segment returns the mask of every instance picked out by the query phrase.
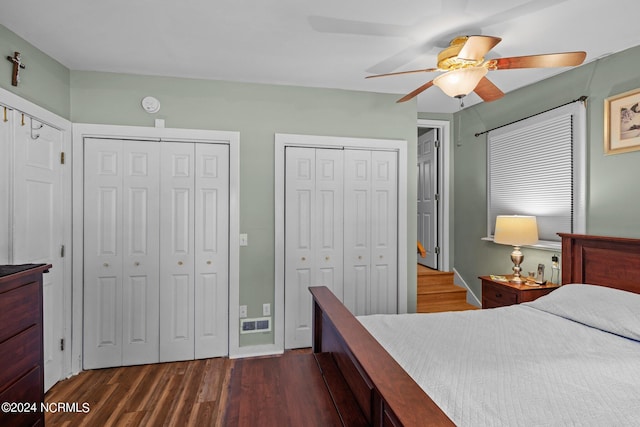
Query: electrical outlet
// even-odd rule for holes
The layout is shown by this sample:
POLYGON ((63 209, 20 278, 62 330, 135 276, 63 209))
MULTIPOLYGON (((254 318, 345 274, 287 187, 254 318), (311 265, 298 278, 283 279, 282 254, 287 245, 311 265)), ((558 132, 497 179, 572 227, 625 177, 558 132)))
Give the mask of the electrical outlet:
POLYGON ((247 316, 247 305, 240 305, 239 310, 239 318, 246 318, 247 316))
POLYGON ((264 305, 263 303, 263 316, 270 316, 271 314, 270 305, 269 303, 265 303, 264 305))
POLYGON ((239 243, 240 246, 248 246, 248 235, 244 233, 242 234, 240 234, 239 243))

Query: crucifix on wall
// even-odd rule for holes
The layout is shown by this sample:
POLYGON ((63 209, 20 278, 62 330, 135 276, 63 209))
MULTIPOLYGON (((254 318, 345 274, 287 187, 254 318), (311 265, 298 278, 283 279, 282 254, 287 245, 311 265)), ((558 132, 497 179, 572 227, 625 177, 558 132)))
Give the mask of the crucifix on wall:
POLYGON ((19 76, 20 69, 24 69, 27 67, 23 64, 21 60, 21 56, 19 52, 14 52, 14 57, 7 56, 7 60, 13 63, 12 82, 12 86, 18 86, 20 79, 20 74, 19 76))

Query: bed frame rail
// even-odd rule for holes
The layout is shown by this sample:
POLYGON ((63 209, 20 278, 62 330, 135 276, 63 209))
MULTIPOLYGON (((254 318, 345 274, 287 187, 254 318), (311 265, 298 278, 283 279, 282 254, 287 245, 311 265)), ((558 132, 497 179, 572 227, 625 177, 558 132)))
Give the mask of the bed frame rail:
POLYGON ((387 352, 333 294, 327 287, 310 287, 314 302, 313 326, 314 334, 313 353, 330 353, 347 383, 368 423, 373 426, 454 426, 452 422, 447 416, 387 352))

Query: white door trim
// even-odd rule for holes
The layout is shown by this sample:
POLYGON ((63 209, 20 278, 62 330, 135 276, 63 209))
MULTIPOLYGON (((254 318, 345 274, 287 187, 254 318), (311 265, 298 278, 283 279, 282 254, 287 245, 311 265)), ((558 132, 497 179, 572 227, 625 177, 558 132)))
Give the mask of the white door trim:
MULTIPOLYGON (((63 352, 63 378, 72 374, 72 354, 69 350, 72 330, 72 316, 70 308, 72 304, 72 272, 71 268, 72 236, 72 223, 71 219, 72 203, 72 182, 71 167, 62 167, 62 176, 63 219, 64 223, 60 225, 63 229, 63 242, 66 252, 62 275, 63 281, 63 308, 64 312, 63 325, 63 333, 67 343, 63 352)), ((72 142, 71 122, 46 109, 27 100, 7 90, 0 88, 0 107, 4 107, 21 112, 41 122, 61 131, 63 135, 63 151, 68 154, 71 152, 72 142)), ((4 202, 0 208, 0 218, 2 222, 0 227, 4 227, 4 218, 8 218, 9 213, 13 211, 13 206, 4 202)), ((13 166, 12 161, 8 168, 0 174, 0 179, 12 182, 4 173, 13 175, 13 166)), ((1 250, 0 255, 3 255, 1 250)))
POLYGON ((438 233, 441 238, 439 242, 441 248, 439 265, 441 271, 450 271, 450 257, 453 251, 451 244, 450 229, 450 220, 449 216, 450 212, 451 188, 451 146, 450 123, 449 121, 418 119, 417 127, 422 128, 438 128, 441 141, 438 161, 440 166, 438 170, 439 177, 438 178, 439 185, 438 192, 441 196, 439 206, 439 228, 438 233))
POLYGON ((274 322, 275 330, 274 343, 271 347, 274 353, 284 351, 284 281, 285 275, 284 264, 285 238, 284 240, 285 224, 284 206, 285 200, 285 147, 290 146, 325 148, 347 147, 357 149, 388 150, 398 151, 398 303, 398 313, 407 313, 407 236, 407 141, 400 140, 322 136, 275 133, 275 269, 274 322))
POLYGON ((230 174, 229 179, 229 307, 229 355, 239 347, 239 322, 230 319, 238 319, 239 301, 239 190, 240 186, 239 171, 239 151, 240 137, 239 132, 188 129, 90 124, 73 124, 73 158, 78 160, 73 162, 73 200, 73 244, 75 249, 73 253, 73 296, 72 307, 73 317, 72 340, 72 372, 77 373, 82 371, 82 347, 83 327, 82 323, 83 303, 83 217, 84 137, 148 140, 186 142, 220 143, 229 145, 230 174))

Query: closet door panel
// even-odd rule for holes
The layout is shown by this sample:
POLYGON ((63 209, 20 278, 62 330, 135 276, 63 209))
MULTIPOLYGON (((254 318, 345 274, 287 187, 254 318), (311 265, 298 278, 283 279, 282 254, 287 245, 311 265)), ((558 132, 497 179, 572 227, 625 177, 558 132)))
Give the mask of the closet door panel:
POLYGON ((343 206, 344 202, 343 177, 343 150, 321 149, 316 149, 316 208, 317 214, 315 228, 317 234, 315 255, 317 269, 314 286, 328 286, 341 301, 343 298, 343 206))
POLYGON ((371 313, 397 313, 397 206, 398 202, 397 187, 397 152, 374 151, 371 153, 372 159, 372 193, 371 224, 372 248, 371 271, 371 313))
POLYGON ((344 201, 343 184, 343 150, 288 147, 286 154, 286 165, 285 214, 287 227, 285 248, 285 318, 287 323, 285 335, 285 348, 307 347, 311 345, 311 297, 308 291, 309 286, 327 286, 341 300, 343 296, 343 224, 342 213, 344 201))
POLYGON ((316 216, 315 178, 316 174, 315 149, 292 147, 286 147, 285 215, 286 219, 285 245, 285 348, 297 348, 307 346, 311 343, 311 296, 307 289, 314 283, 316 261, 314 246, 316 242, 315 226, 316 216))
POLYGON ((195 330, 195 358, 202 358, 226 355, 228 351, 228 303, 229 259, 228 255, 229 237, 228 229, 229 217, 229 151, 227 145, 209 144, 195 144, 196 161, 195 168, 196 177, 195 186, 195 330))
POLYGON ((160 228, 162 232, 160 236, 160 361, 169 361, 193 359, 194 355, 194 231, 193 225, 195 176, 194 171, 194 145, 190 143, 167 143, 161 144, 161 169, 160 228))
POLYGON ((370 294, 371 232, 371 152, 363 150, 345 150, 345 177, 344 186, 345 190, 344 223, 344 251, 345 267, 344 280, 345 286, 344 295, 345 305, 356 315, 367 314, 371 312, 370 305, 370 294))
POLYGON ((123 189, 122 172, 122 141, 86 139, 85 145, 84 222, 85 226, 84 235, 84 369, 90 369, 111 366, 120 366, 122 362, 122 266, 122 193, 123 189))
POLYGON ((159 208, 159 144, 154 142, 123 141, 123 284, 123 365, 130 365, 157 362, 159 345, 159 208))

